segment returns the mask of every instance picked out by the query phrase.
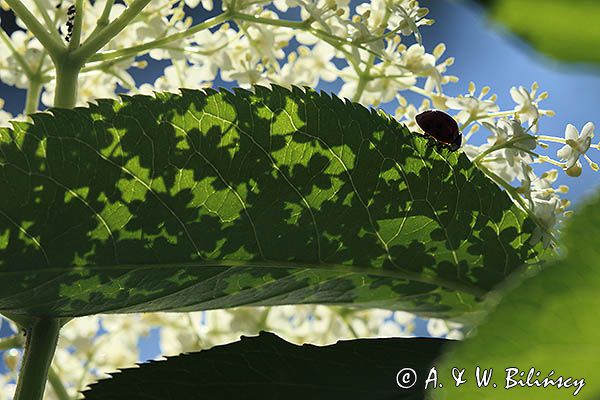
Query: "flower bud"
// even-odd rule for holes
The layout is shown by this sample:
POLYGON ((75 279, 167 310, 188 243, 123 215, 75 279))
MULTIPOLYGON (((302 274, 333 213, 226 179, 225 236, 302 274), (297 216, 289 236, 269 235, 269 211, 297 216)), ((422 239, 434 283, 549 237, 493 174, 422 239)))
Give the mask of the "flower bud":
POLYGON ((480 125, 476 124, 475 124, 471 126, 470 130, 470 134, 473 134, 480 130, 480 125))
POLYGON ((299 55, 303 57, 310 55, 310 49, 306 46, 302 45, 297 48, 297 50, 299 55))
POLYGON ((14 371, 17 369, 19 361, 20 361, 20 353, 18 350, 14 349, 10 349, 4 353, 3 359, 6 366, 8 368, 12 371, 14 371))
POLYGON ((403 107, 407 107, 408 103, 405 97, 398 95, 397 94, 397 99, 400 106, 403 107))
POLYGON ((582 171, 582 167, 580 163, 578 162, 569 168, 565 169, 565 173, 569 176, 574 177, 578 177, 581 175, 582 171))
POLYGON ((475 92, 476 88, 475 84, 472 80, 470 83, 469 81, 468 91, 471 96, 473 96, 475 92))
POLYGON ((429 9, 423 7, 418 10, 417 13, 418 18, 422 18, 429 14, 429 9))
POLYGON ((140 69, 144 69, 148 66, 148 62, 145 60, 139 60, 141 61, 137 61, 132 65, 136 68, 140 69))
POLYGON ((446 50, 446 47, 444 43, 440 43, 434 48, 433 53, 433 55, 437 58, 439 59, 443 54, 446 50))

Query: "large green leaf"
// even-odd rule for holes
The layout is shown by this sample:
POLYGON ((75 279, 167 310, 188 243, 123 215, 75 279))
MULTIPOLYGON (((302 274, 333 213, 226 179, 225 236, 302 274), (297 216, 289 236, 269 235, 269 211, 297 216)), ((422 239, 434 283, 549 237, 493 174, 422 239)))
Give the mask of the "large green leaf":
POLYGON ((507 383, 511 386, 517 378, 525 381, 531 368, 540 374, 533 377, 541 381, 553 371, 552 379, 556 380, 560 377, 586 381, 576 399, 600 399, 600 350, 598 314, 600 307, 600 196, 585 207, 570 223, 570 227, 564 234, 567 253, 565 258, 524 283, 505 297, 486 322, 478 328, 475 337, 460 344, 455 351, 447 355, 445 364, 439 369, 450 378, 450 368, 458 366, 466 369, 465 376, 471 380, 458 388, 449 385, 440 390, 433 390, 433 398, 446 399, 540 399, 573 399, 576 388, 572 379, 569 383, 571 387, 557 389, 555 385, 544 388, 518 386, 505 390, 507 383), (493 368, 493 379, 488 388, 476 388, 474 381, 475 366, 488 369, 493 368), (525 376, 516 376, 507 381, 507 368, 517 368, 525 376), (498 387, 493 389, 492 383, 496 383, 498 387))
POLYGON ((592 0, 478 0, 488 6, 492 18, 501 23, 542 52, 557 59, 569 62, 583 62, 600 63, 600 23, 600 1, 592 0))
POLYGON ((537 260, 539 249, 528 245, 534 225, 493 183, 473 167, 462 153, 438 153, 391 118, 357 105, 311 91, 256 88, 256 94, 245 92, 186 91, 181 95, 125 97, 121 102, 103 100, 89 107, 35 115, 33 125, 20 123, 12 130, 0 130, 0 312, 65 317, 107 312, 214 309, 244 305, 322 303, 395 308, 444 317, 454 316, 473 310, 479 298, 520 265, 537 260))
POLYGON ((309 345, 298 346, 285 341, 272 334, 263 332, 257 337, 242 337, 241 341, 199 352, 170 357, 165 361, 157 361, 141 364, 139 368, 128 368, 112 374, 112 379, 105 379, 93 384, 83 393, 86 400, 176 399, 181 400, 205 398, 214 400, 229 399, 292 399, 333 400, 337 399, 368 400, 423 400, 425 383, 434 360, 453 342, 444 339, 422 338, 411 338, 367 339, 344 341, 324 347, 309 345), (402 388, 398 385, 397 380, 406 387, 402 388), (414 375, 407 369, 413 369, 414 375))

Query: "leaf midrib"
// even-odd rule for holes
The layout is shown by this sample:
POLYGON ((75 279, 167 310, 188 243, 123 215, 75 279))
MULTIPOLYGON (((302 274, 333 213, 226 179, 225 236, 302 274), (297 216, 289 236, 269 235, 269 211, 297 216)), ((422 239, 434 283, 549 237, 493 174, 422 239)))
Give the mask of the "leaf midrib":
POLYGON ((46 267, 31 269, 24 269, 17 271, 0 271, 0 278, 31 273, 49 273, 60 274, 81 271, 85 272, 94 271, 116 271, 129 270, 129 272, 140 270, 187 268, 230 267, 285 269, 303 269, 307 270, 314 269, 320 271, 338 272, 342 273, 400 279, 434 285, 450 290, 456 290, 464 293, 468 293, 476 297, 482 297, 488 292, 474 285, 441 278, 437 276, 431 276, 402 269, 394 270, 390 269, 356 266, 332 263, 317 262, 314 267, 308 266, 310 262, 304 263, 289 261, 251 261, 229 260, 206 260, 192 262, 151 264, 124 264, 102 265, 88 265, 65 267, 46 267))

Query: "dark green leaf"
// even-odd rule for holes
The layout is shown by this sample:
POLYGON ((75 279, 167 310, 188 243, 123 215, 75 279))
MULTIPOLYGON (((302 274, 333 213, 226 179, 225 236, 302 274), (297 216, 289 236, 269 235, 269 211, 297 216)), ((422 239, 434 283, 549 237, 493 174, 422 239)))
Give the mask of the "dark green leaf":
POLYGON ((419 338, 364 339, 339 342, 333 345, 322 347, 310 345, 298 346, 287 342, 270 333, 263 332, 257 337, 242 337, 241 341, 199 352, 170 357, 165 361, 154 361, 113 374, 111 379, 102 380, 92 385, 84 394, 86 400, 173 399, 182 400, 203 398, 216 400, 221 399, 291 399, 332 400, 336 399, 371 400, 423 400, 425 383, 432 363, 451 342, 443 339, 419 338), (410 389, 401 389, 396 382, 398 372, 406 368, 416 371, 417 381, 410 389))
POLYGON ((320 303, 403 309, 441 317, 456 316, 473 310, 479 298, 522 264, 537 261, 540 248, 528 245, 534 224, 460 153, 438 153, 391 118, 361 106, 310 91, 256 88, 256 94, 244 92, 185 91, 181 96, 127 97, 121 102, 103 100, 90 107, 34 115, 34 125, 22 123, 0 131, 0 310, 6 313, 68 317, 106 312, 181 311, 252 305, 320 303))
POLYGON ((600 307, 600 197, 597 197, 574 217, 564 235, 567 253, 566 257, 525 282, 506 296, 484 324, 478 328, 476 336, 458 345, 454 352, 449 353, 440 373, 449 374, 450 368, 458 366, 466 369, 471 381, 459 387, 444 386, 443 390, 431 392, 436 399, 509 399, 548 400, 573 399, 577 387, 557 388, 551 385, 545 388, 516 386, 505 391, 507 368, 518 368, 525 376, 513 377, 509 384, 518 378, 526 380, 530 368, 541 374, 533 377, 541 381, 553 371, 552 379, 564 378, 583 379, 585 384, 575 399, 600 399, 600 349, 598 315, 600 307), (473 382, 475 366, 494 370, 494 381, 499 387, 477 388, 473 382))

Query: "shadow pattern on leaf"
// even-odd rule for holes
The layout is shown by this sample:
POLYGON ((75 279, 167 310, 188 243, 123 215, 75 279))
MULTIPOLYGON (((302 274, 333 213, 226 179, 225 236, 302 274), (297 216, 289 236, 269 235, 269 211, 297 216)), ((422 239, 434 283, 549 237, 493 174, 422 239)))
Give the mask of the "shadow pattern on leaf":
POLYGON ((316 91, 275 87, 244 91, 183 90, 181 94, 124 97, 119 101, 98 99, 97 104, 71 110, 56 109, 33 116, 33 123, 15 123, 13 128, 0 130, 0 312, 42 316, 71 317, 105 312, 184 311, 258 305, 317 303, 400 309, 438 317, 455 317, 474 310, 480 298, 519 266, 537 260, 542 249, 528 245, 534 225, 499 188, 475 168, 461 152, 434 151, 423 139, 383 113, 316 91))

